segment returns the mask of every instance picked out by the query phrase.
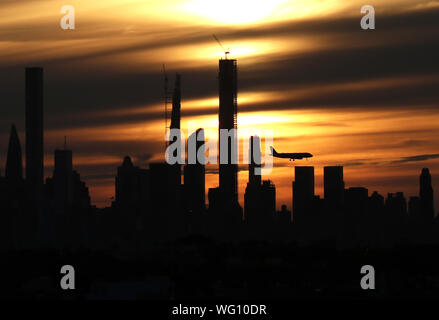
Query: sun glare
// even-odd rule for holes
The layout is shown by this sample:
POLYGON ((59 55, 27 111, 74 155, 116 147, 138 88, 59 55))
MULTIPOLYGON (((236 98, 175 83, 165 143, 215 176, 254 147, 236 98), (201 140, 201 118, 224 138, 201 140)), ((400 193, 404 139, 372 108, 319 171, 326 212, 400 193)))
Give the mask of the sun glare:
POLYGON ((282 8, 282 5, 289 1, 285 0, 215 0, 192 0, 183 5, 183 10, 196 15, 207 18, 215 22, 233 24, 242 24, 258 22, 270 16, 281 12, 282 8))

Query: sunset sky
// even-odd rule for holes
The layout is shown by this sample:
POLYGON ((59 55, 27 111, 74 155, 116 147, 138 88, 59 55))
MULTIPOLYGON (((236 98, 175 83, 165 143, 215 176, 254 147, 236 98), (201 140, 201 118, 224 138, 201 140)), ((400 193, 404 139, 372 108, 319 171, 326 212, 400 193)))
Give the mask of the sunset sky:
MULTIPOLYGON (((420 172, 423 167, 429 167, 434 180, 436 211, 439 203, 439 0, 383 0, 379 1, 311 0, 93 0, 0 0, 0 168, 4 174, 10 126, 15 123, 19 132, 24 155, 24 69, 27 65, 44 67, 45 95, 45 176, 52 176, 54 149, 63 147, 65 135, 74 154, 74 166, 90 188, 93 204, 102 207, 109 205, 114 194, 114 176, 125 155, 130 155, 136 165, 147 168, 148 162, 164 160, 164 118, 162 65, 166 64, 172 88, 175 71, 182 74, 182 126, 205 127, 208 140, 217 140, 218 112, 218 60, 225 55, 211 35, 216 34, 238 62, 239 95, 238 128, 246 130, 269 129, 274 131, 274 145, 278 152, 311 152, 315 158, 295 163, 275 158, 273 173, 262 178, 272 180, 277 187, 277 206, 284 204, 291 208, 291 183, 294 177, 294 165, 312 165, 316 167, 316 193, 322 195, 323 167, 329 165, 344 165, 346 187, 366 186, 370 193, 376 190, 385 195, 389 192, 403 191, 407 197, 418 194, 420 172), (361 7, 366 4, 373 5, 376 11, 376 31, 360 29, 361 7), (60 29, 61 6, 74 5, 76 16, 76 30, 60 29)), ((249 172, 243 167, 239 174, 241 203, 249 172)), ((208 168, 207 187, 218 186, 218 177, 214 168, 208 168)))

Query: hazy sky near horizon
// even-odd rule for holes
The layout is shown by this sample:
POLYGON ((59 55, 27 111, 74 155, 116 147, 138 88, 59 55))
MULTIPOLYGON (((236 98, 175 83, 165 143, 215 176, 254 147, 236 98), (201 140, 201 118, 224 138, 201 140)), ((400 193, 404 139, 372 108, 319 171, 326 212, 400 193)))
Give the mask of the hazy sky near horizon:
MULTIPOLYGON (((74 166, 89 186, 93 203, 100 206, 108 205, 114 193, 114 176, 125 155, 130 155, 137 166, 146 167, 148 162, 164 159, 164 121, 162 64, 166 64, 172 85, 175 72, 182 73, 182 124, 185 129, 189 123, 206 129, 208 139, 217 139, 218 86, 217 81, 218 61, 224 54, 211 35, 215 33, 238 61, 239 94, 238 125, 241 130, 270 129, 274 131, 274 145, 279 152, 312 152, 314 159, 293 163, 316 166, 316 193, 322 194, 323 165, 344 165, 346 187, 364 186, 383 193, 402 191, 408 196, 417 194, 419 175, 423 167, 429 167, 433 175, 437 212, 439 202, 439 1, 407 0, 360 1, 324 0, 186 0, 134 1, 120 0, 69 1, 47 0, 0 0, 0 169, 4 171, 10 125, 16 123, 24 152, 24 67, 29 66, 44 66, 45 96, 45 130, 46 176, 52 175, 53 149, 62 147, 65 135, 74 154, 74 166), (363 31, 360 27, 361 7, 365 4, 373 5, 376 11, 376 30, 363 31), (60 29, 61 7, 68 4, 75 7, 76 30, 60 29)), ((277 188, 277 204, 291 205, 291 183, 294 177, 292 162, 276 159, 274 171, 263 179, 272 179, 277 188)), ((219 180, 213 167, 206 178, 208 188, 216 186, 219 180)), ((240 200, 249 174, 244 167, 240 172, 240 200)))

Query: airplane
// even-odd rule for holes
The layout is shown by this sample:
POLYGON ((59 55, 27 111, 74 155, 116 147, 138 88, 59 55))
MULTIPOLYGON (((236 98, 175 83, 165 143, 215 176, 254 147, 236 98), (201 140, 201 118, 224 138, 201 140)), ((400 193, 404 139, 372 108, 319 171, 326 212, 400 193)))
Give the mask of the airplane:
POLYGON ((305 159, 313 157, 313 155, 309 153, 279 153, 272 147, 270 147, 272 154, 270 154, 274 157, 279 158, 284 158, 289 159, 295 161, 296 159, 299 160, 305 159))

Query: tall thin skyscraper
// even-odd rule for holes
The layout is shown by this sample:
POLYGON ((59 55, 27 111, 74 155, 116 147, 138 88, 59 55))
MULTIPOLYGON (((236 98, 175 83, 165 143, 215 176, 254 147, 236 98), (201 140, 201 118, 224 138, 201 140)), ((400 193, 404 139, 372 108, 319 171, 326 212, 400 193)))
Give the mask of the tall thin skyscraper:
MULTIPOLYGON (((181 129, 181 74, 176 74, 174 89, 172 100, 172 107, 171 122, 170 129, 181 129)), ((175 187, 178 188, 181 184, 181 165, 177 163, 171 166, 170 169, 173 173, 175 182, 175 187)), ((178 133, 178 137, 174 137, 172 141, 170 141, 171 144, 181 139, 180 133, 178 133)), ((176 151, 173 157, 177 157, 176 151)))
POLYGON ((173 95, 172 100, 172 106, 171 123, 170 128, 173 129, 180 129, 181 117, 181 76, 180 74, 176 74, 176 76, 173 95))
POLYGON ((263 214, 258 214, 261 210, 261 175, 257 175, 255 170, 258 166, 260 168, 261 159, 260 144, 260 138, 256 136, 250 137, 249 154, 249 181, 247 184, 244 196, 244 203, 245 221, 252 223, 258 219, 263 214))
MULTIPOLYGON (((219 125, 220 137, 221 135, 221 130, 225 129, 229 130, 233 129, 237 129, 237 61, 233 60, 223 59, 219 61, 219 125)), ((227 159, 221 160, 221 150, 226 148, 219 143, 220 156, 219 175, 219 183, 221 192, 227 201, 231 200, 236 202, 238 198, 238 168, 237 163, 233 164, 233 155, 235 155, 237 160, 238 151, 237 146, 237 136, 233 134, 227 137, 227 159)))
POLYGON ((12 125, 11 128, 8 149, 5 176, 9 184, 13 184, 21 182, 23 178, 22 159, 22 154, 21 147, 18 135, 16 129, 15 125, 12 125))
POLYGON ((422 216, 422 220, 426 222, 432 222, 434 215, 434 201, 431 175, 428 168, 423 168, 420 177, 420 212, 422 216))
POLYGON ((25 88, 26 96, 26 179, 31 195, 39 197, 42 190, 44 175, 44 166, 43 127, 43 68, 33 67, 35 68, 26 68, 25 74, 26 78, 25 88))
POLYGON ((186 207, 189 212, 194 212, 198 213, 205 210, 205 146, 204 144, 205 138, 203 129, 199 129, 188 137, 188 143, 188 163, 184 169, 184 179, 185 199, 186 207), (195 161, 191 158, 195 155, 195 161))

